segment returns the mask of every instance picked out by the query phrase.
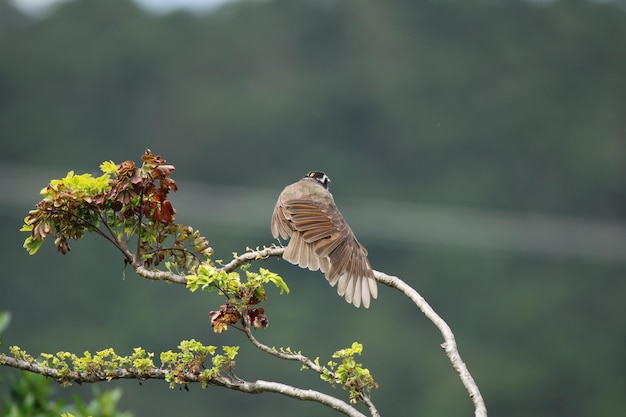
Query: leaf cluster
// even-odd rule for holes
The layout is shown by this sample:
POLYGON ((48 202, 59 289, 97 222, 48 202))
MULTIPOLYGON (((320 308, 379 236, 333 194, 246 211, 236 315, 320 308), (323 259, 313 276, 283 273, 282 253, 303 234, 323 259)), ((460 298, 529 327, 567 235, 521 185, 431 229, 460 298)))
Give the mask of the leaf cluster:
POLYGON ((222 346, 223 354, 216 354, 218 347, 210 345, 204 345, 195 339, 181 341, 176 352, 169 350, 160 354, 161 367, 157 367, 153 360, 154 354, 139 347, 135 348, 132 354, 125 356, 117 355, 112 347, 93 353, 86 351, 80 356, 69 352, 61 351, 54 354, 48 353, 41 353, 39 358, 35 358, 18 346, 12 346, 8 349, 14 359, 26 362, 32 366, 45 369, 48 376, 52 376, 63 386, 70 386, 74 381, 97 380, 109 380, 126 377, 141 379, 161 377, 170 383, 170 387, 192 381, 198 381, 205 387, 226 372, 231 375, 234 370, 235 360, 239 346, 222 346), (211 355, 211 366, 207 367, 206 358, 211 355))
POLYGON ((373 388, 379 387, 366 367, 365 369, 362 364, 356 361, 354 357, 361 354, 363 349, 363 345, 354 341, 350 348, 346 348, 336 351, 331 357, 338 360, 330 360, 327 364, 328 368, 324 367, 321 375, 321 379, 333 385, 339 384, 350 393, 350 402, 356 403, 364 392, 369 394, 373 388))
POLYGON ((209 383, 221 375, 226 372, 230 374, 234 371, 235 362, 234 360, 238 352, 239 346, 222 346, 223 354, 216 354, 217 348, 214 346, 206 346, 193 339, 182 341, 178 347, 180 352, 175 352, 169 351, 161 353, 160 357, 163 368, 169 371, 165 378, 170 384, 171 389, 177 384, 184 384, 188 382, 187 373, 200 376, 198 379, 204 389, 209 383), (212 356, 211 360, 212 366, 208 368, 205 366, 206 358, 210 355, 212 356))
POLYGON ((279 289, 281 294, 289 292, 289 288, 281 277, 277 274, 264 268, 259 268, 259 273, 248 270, 249 265, 244 265, 240 268, 245 272, 246 281, 242 283, 241 276, 238 272, 219 269, 209 262, 205 262, 196 269, 193 274, 187 275, 187 287, 193 292, 198 290, 211 292, 218 291, 227 298, 227 302, 221 305, 218 311, 210 311, 211 324, 216 334, 227 330, 229 325, 234 325, 243 320, 254 328, 267 328, 268 322, 264 308, 251 308, 255 305, 267 299, 267 295, 263 284, 273 283, 279 289))
POLYGON ((103 162, 100 167, 103 175, 94 178, 91 174, 76 175, 72 170, 62 179, 53 180, 40 192, 44 197, 25 219, 21 231, 29 233, 23 245, 30 254, 35 254, 49 235, 55 237, 55 246, 60 253, 67 254, 70 250, 70 240, 78 240, 89 232, 94 232, 104 237, 116 246, 124 255, 128 263, 139 263, 144 266, 159 265, 166 257, 171 266, 186 269, 210 257, 213 251, 206 239, 190 227, 175 223, 175 210, 168 196, 170 192, 177 190, 176 182, 169 176, 176 168, 147 149, 141 158, 143 163, 139 166, 128 160, 117 165, 111 161, 103 162), (132 237, 137 239, 136 252, 131 252, 128 245, 132 237))
POLYGON ((17 346, 12 346, 8 349, 14 358, 38 366, 47 368, 55 371, 54 376, 61 385, 68 386, 72 384, 76 377, 87 378, 91 376, 104 380, 109 380, 119 377, 120 369, 124 369, 138 378, 150 377, 155 367, 151 358, 155 355, 140 348, 135 348, 132 354, 127 356, 120 356, 111 348, 99 351, 94 354, 86 351, 80 356, 69 352, 61 351, 54 354, 46 353, 40 353, 40 359, 34 358, 24 350, 17 346))
POLYGON ((167 196, 178 188, 171 175, 176 167, 166 164, 166 160, 147 149, 142 156, 142 164, 138 166, 128 160, 116 165, 113 161, 103 162, 99 167, 104 174, 96 178, 90 174, 77 175, 71 170, 65 178, 52 180, 41 192, 43 198, 25 219, 21 231, 29 233, 23 244, 30 254, 35 254, 49 235, 55 237, 55 245, 59 252, 66 254, 70 251, 69 240, 78 240, 91 231, 105 238, 122 252, 127 263, 154 279, 167 279, 177 275, 176 282, 185 282, 191 291, 218 291, 227 298, 227 302, 221 305, 219 310, 211 312, 212 324, 215 331, 220 332, 244 319, 255 328, 266 328, 268 323, 264 308, 250 308, 268 298, 263 284, 272 283, 279 288, 281 293, 290 291, 280 276, 262 267, 258 272, 248 271, 246 260, 229 269, 216 267, 211 258, 213 251, 205 237, 191 227, 175 223, 175 210, 167 196), (144 268, 157 266, 163 262, 168 271, 158 276, 144 268), (245 274, 246 281, 242 282, 240 274, 231 270, 240 267, 245 274), (137 242, 135 252, 129 250, 130 243, 135 238, 137 242), (188 274, 184 278, 177 274, 188 274))

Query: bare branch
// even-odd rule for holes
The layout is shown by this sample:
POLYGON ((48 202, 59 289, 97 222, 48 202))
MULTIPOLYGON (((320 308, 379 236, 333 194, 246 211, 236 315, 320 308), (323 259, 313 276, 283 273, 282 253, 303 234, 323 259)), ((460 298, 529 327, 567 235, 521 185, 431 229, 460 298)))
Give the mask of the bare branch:
POLYGON ((483 399, 478 387, 462 359, 459 353, 454 335, 447 323, 439 316, 419 293, 403 281, 397 277, 388 275, 378 271, 374 271, 375 276, 378 281, 390 287, 397 289, 410 298, 423 313, 440 331, 445 342, 441 345, 469 394, 475 406, 475 417, 487 417, 487 410, 483 399))
POLYGON ((370 397, 365 395, 361 395, 360 398, 363 402, 368 408, 372 417, 380 417, 380 414, 372 402, 370 397))
POLYGON ((305 390, 281 383, 258 380, 254 382, 235 382, 222 384, 223 386, 240 391, 249 393, 272 392, 284 395, 293 398, 306 401, 313 401, 330 407, 337 411, 342 413, 350 417, 366 417, 366 416, 345 402, 329 395, 310 389, 305 390))
POLYGON ((146 268, 138 262, 134 262, 132 266, 136 273, 144 278, 152 280, 156 280, 167 281, 171 283, 186 285, 187 283, 187 278, 183 276, 173 273, 169 271, 165 271, 154 269, 155 270, 150 270, 146 268))

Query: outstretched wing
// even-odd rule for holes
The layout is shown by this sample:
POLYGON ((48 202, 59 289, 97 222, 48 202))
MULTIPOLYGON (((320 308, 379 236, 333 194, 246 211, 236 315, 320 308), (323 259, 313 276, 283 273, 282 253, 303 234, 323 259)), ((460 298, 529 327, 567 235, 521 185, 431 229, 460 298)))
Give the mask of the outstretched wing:
POLYGON ((317 199, 296 199, 278 203, 272 219, 272 232, 275 237, 293 234, 283 256, 288 261, 314 270, 320 268, 325 274, 327 279, 332 286, 337 285, 337 292, 358 307, 362 302, 365 307, 369 306, 370 297, 377 298, 376 281, 367 257, 367 251, 357 240, 351 229, 335 206, 317 199), (318 259, 317 263, 313 258, 313 253, 318 259))

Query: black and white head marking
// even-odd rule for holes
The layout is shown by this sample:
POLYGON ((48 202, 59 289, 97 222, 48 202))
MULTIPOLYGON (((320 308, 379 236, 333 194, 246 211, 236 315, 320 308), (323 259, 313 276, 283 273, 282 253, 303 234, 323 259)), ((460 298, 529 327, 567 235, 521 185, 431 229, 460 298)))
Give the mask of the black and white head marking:
POLYGON ((323 172, 319 171, 310 171, 306 176, 305 178, 311 178, 315 180, 321 184, 324 188, 328 189, 328 186, 331 181, 329 177, 323 172))

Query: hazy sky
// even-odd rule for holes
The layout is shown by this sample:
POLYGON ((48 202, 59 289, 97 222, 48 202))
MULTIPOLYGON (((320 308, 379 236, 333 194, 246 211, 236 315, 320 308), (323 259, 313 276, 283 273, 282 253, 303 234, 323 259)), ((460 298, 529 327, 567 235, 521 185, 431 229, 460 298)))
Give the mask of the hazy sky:
MULTIPOLYGON (((231 0, 133 0, 137 3, 149 10, 159 12, 167 12, 178 8, 182 8, 194 10, 208 10, 231 0)), ((72 1, 70 0, 11 0, 17 7, 26 12, 31 13, 41 13, 46 11, 55 4, 65 1, 72 1)))

